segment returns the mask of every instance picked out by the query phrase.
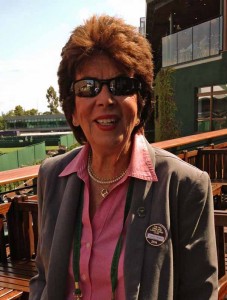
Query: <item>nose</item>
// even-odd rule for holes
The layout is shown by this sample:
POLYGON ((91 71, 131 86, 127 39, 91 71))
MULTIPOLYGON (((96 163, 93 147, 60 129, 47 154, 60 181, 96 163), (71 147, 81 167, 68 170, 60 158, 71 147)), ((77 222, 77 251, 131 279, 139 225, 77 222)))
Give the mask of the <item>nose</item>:
POLYGON ((96 97, 96 104, 99 105, 106 106, 113 105, 115 101, 114 98, 114 97, 111 92, 110 92, 108 87, 107 84, 103 84, 102 87, 101 91, 100 92, 96 97))

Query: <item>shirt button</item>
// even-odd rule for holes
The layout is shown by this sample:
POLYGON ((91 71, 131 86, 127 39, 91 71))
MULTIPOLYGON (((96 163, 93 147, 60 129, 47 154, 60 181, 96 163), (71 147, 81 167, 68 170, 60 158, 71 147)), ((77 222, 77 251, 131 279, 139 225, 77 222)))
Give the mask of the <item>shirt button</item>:
POLYGON ((87 242, 86 245, 87 250, 88 249, 91 248, 91 243, 87 242))
POLYGON ((137 209, 137 213, 140 218, 146 217, 145 216, 146 214, 145 207, 140 207, 137 209))
POLYGON ((81 278, 84 282, 86 280, 86 276, 87 275, 83 274, 82 273, 81 278))

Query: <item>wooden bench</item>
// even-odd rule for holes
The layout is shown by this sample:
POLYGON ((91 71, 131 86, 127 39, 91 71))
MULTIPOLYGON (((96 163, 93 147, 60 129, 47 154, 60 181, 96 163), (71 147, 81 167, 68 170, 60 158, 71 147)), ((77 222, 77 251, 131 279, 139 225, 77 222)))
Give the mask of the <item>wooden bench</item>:
POLYGON ((11 289, 0 287, 0 300, 5 300, 18 299, 22 299, 23 292, 21 291, 19 291, 11 289))
POLYGON ((218 149, 227 148, 227 142, 222 142, 224 143, 215 144, 211 143, 213 144, 210 144, 210 147, 213 149, 218 149))
POLYGON ((203 148, 198 150, 196 166, 202 170, 206 171, 209 175, 211 179, 212 182, 226 183, 227 185, 227 150, 226 148, 222 149, 205 149, 203 148))
POLYGON ((0 260, 6 260, 7 255, 6 252, 6 238, 4 233, 5 229, 6 219, 6 214, 7 214, 9 209, 11 205, 11 203, 1 203, 0 206, 0 260))
MULTIPOLYGON (((7 243, 4 231, 5 231, 6 215, 8 212, 11 205, 11 203, 1 203, 0 206, 0 260, 5 261, 7 258, 6 245, 7 243)), ((0 300, 7 299, 21 299, 23 292, 18 290, 1 287, 0 288, 0 300)))
POLYGON ((221 149, 227 150, 227 142, 222 142, 224 143, 215 144, 213 143, 208 146, 204 147, 199 147, 195 149, 191 150, 181 150, 183 151, 176 156, 180 157, 183 160, 195 166, 199 165, 198 164, 198 152, 200 149, 200 153, 201 155, 201 150, 221 149))
POLYGON ((183 160, 194 166, 196 166, 196 159, 198 152, 198 150, 190 150, 192 151, 183 150, 182 153, 178 154, 178 158, 179 157, 183 160))
POLYGON ((218 273, 219 279, 225 275, 226 271, 225 256, 226 258, 225 251, 225 228, 227 225, 227 210, 215 210, 214 213, 215 228, 216 236, 217 251, 218 259, 218 273))
POLYGON ((215 208, 220 209, 226 209, 227 207, 227 152, 227 148, 219 148, 209 149, 203 148, 198 150, 196 161, 196 166, 202 170, 206 171, 209 175, 213 186, 212 186, 214 193, 215 198, 214 199, 216 204, 215 208))
POLYGON ((5 252, 8 252, 6 257, 1 257, 0 264, 0 287, 11 289, 13 289, 24 292, 22 299, 25 299, 29 292, 29 280, 37 273, 34 258, 35 258, 38 238, 38 205, 36 200, 28 200, 28 197, 23 196, 13 198, 10 208, 7 214, 8 240, 8 245, 4 245, 9 249, 5 252))
POLYGON ((227 275, 225 275, 220 279, 219 280, 218 295, 218 300, 226 300, 227 298, 227 275))
POLYGON ((205 148, 197 148, 199 149, 189 151, 185 150, 178 154, 178 157, 187 162, 207 172, 211 178, 212 184, 212 188, 214 199, 215 208, 220 209, 227 208, 227 148, 226 148, 227 143, 221 143, 223 144, 211 145, 205 148))

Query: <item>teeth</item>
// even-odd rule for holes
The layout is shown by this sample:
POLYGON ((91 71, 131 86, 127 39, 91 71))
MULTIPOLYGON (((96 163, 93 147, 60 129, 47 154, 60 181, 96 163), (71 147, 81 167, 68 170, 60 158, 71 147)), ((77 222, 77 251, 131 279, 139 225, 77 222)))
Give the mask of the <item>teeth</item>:
POLYGON ((98 122, 97 123, 101 124, 102 125, 111 125, 116 123, 116 120, 114 119, 100 119, 96 121, 98 122))

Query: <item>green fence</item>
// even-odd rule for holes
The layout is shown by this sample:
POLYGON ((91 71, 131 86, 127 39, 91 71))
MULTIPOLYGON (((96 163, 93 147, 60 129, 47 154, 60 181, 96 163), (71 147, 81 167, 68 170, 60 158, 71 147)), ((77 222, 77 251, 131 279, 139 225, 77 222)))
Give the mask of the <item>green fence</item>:
POLYGON ((4 154, 0 156, 0 171, 8 170, 13 169, 19 168, 18 167, 18 156, 17 152, 19 151, 15 151, 7 154, 4 154))
POLYGON ((76 143, 76 141, 73 134, 69 134, 67 135, 61 136, 60 139, 60 145, 63 145, 67 147, 68 148, 74 144, 76 143))
POLYGON ((14 169, 25 166, 33 165, 40 162, 44 159, 46 158, 45 144, 43 141, 42 143, 36 144, 30 146, 24 147, 20 149, 0 156, 0 171, 2 171, 14 169))

